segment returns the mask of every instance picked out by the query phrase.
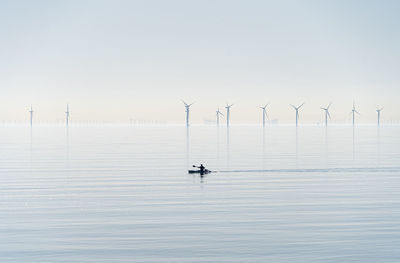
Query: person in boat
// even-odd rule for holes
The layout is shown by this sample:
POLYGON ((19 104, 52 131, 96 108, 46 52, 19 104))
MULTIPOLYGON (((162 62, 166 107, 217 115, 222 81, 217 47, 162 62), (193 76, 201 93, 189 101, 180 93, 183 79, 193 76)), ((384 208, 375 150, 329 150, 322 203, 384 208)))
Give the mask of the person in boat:
POLYGON ((189 173, 199 173, 201 175, 207 174, 211 172, 212 171, 207 170, 202 163, 200 166, 193 165, 193 167, 200 169, 198 170, 189 170, 189 173))
POLYGON ((198 168, 200 169, 200 173, 203 174, 205 173, 205 168, 202 163, 198 168))

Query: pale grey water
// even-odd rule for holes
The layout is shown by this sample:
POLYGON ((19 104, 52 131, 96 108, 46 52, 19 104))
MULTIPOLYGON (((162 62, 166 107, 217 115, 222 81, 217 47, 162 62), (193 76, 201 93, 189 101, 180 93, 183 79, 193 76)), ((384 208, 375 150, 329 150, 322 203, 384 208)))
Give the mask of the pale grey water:
POLYGON ((31 134, 29 127, 17 126, 0 126, 0 262, 350 262, 400 262, 400 126, 383 126, 379 130, 373 126, 350 127, 346 126, 323 127, 315 126, 294 127, 288 126, 274 126, 264 129, 254 126, 232 126, 229 131, 222 127, 192 126, 188 134, 185 127, 174 126, 158 127, 115 126, 71 126, 67 134, 65 127, 49 126, 34 127, 31 134), (201 178, 187 174, 187 167, 201 162, 211 169, 219 171, 201 178))

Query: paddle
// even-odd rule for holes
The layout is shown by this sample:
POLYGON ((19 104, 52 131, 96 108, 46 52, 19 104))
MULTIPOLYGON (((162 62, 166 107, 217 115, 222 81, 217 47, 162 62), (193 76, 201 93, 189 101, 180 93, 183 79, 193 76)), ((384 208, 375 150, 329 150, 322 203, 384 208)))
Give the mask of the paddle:
MULTIPOLYGON (((206 169, 204 169, 204 173, 209 173, 213 172, 213 171, 206 169)), ((192 167, 199 168, 201 167, 194 165, 192 165, 192 166, 192 167)))

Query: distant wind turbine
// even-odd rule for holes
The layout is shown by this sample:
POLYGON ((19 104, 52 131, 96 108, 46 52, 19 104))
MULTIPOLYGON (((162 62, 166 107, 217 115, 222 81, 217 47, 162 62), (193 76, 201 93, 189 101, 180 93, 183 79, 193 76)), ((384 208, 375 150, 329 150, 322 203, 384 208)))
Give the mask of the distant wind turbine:
POLYGON ((291 104, 289 105, 291 106, 295 109, 296 113, 296 128, 298 125, 298 121, 299 115, 298 111, 304 104, 303 102, 301 105, 297 107, 291 104))
POLYGON ((218 107, 218 110, 216 112, 216 116, 217 126, 219 126, 219 119, 220 115, 223 116, 224 116, 220 111, 218 107))
POLYGON ((352 112, 352 124, 354 127, 355 123, 355 114, 356 112, 359 116, 360 114, 355 108, 355 104, 353 100, 353 106, 351 114, 352 112))
POLYGON ((331 103, 325 108, 321 107, 321 109, 325 111, 325 126, 329 125, 328 124, 328 116, 329 118, 330 119, 331 119, 330 112, 329 114, 329 109, 331 105, 331 103))
POLYGON ((380 125, 380 119, 381 111, 383 110, 383 106, 382 108, 379 108, 375 111, 377 111, 377 123, 379 127, 380 125))
POLYGON ((69 104, 67 104, 67 109, 65 113, 66 115, 66 126, 70 125, 69 124, 69 118, 70 114, 69 109, 69 104))
POLYGON ((230 121, 230 107, 234 105, 232 103, 231 105, 227 104, 226 108, 225 106, 226 109, 227 127, 229 127, 230 121))
POLYGON ((189 127, 189 118, 190 106, 194 104, 193 103, 189 104, 188 104, 184 101, 182 99, 183 104, 184 103, 186 110, 186 126, 189 127))
POLYGON ((263 127, 265 127, 266 116, 267 117, 268 117, 266 109, 268 105, 268 102, 264 107, 260 107, 262 110, 262 119, 263 127))
POLYGON ((34 113, 32 106, 32 104, 29 112, 30 114, 30 126, 32 126, 33 122, 33 111, 34 113))

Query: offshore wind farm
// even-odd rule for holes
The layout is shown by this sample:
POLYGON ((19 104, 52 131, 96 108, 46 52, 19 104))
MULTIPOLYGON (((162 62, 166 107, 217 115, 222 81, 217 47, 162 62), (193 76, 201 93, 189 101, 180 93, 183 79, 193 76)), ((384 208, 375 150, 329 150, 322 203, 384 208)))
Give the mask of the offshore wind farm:
MULTIPOLYGON (((234 104, 226 104, 225 108, 226 110, 226 115, 223 114, 218 107, 216 113, 215 125, 219 126, 220 122, 220 118, 226 117, 226 126, 230 126, 230 109, 234 104)), ((194 103, 189 104, 182 100, 185 110, 185 124, 188 128, 190 125, 190 108, 194 103)), ((268 103, 263 106, 259 107, 262 111, 262 126, 265 127, 269 117, 267 113, 267 108, 270 104, 268 103)), ((329 110, 332 103, 328 103, 330 104, 325 107, 320 107, 320 109, 324 111, 324 122, 325 126, 328 126, 328 119, 331 120, 331 116, 329 110)), ((299 109, 305 104, 303 103, 296 107, 292 104, 289 105, 295 110, 295 126, 297 127, 299 124, 299 109)), ((361 115, 355 108, 355 103, 353 102, 351 113, 351 122, 354 127, 355 124, 355 114, 361 115)), ((65 114, 65 125, 69 127, 70 119, 70 115, 69 104, 67 104, 65 114)), ((377 125, 380 126, 381 120, 381 112, 383 109, 383 107, 376 109, 377 115, 377 125)), ((34 111, 31 105, 29 112, 29 123, 31 127, 33 124, 33 115, 34 111)), ((243 122, 240 124, 251 124, 249 123, 243 122)), ((128 121, 132 124, 132 118, 128 121)), ((338 124, 346 124, 345 121, 338 124)), ((155 123, 150 121, 146 123, 155 123)), ((373 124, 371 123, 363 123, 366 124, 373 124)))
MULTIPOLYGON (((386 112, 391 118, 384 116, 382 121, 382 110, 385 108, 376 106, 375 111, 373 107, 367 108, 364 107, 365 114, 361 115, 356 108, 354 100, 352 107, 348 114, 335 112, 332 119, 330 109, 332 102, 325 107, 320 107, 317 105, 310 107, 306 107, 309 111, 302 116, 306 118, 301 125, 316 125, 325 124, 326 127, 329 121, 334 125, 343 125, 350 124, 355 125, 357 116, 361 119, 357 124, 366 125, 376 125, 380 126, 381 122, 385 125, 395 125, 400 124, 399 120, 392 117, 394 112, 386 112), (324 111, 323 118, 312 113, 318 108, 324 111), (376 117, 374 119, 374 111, 376 117)), ((185 110, 185 122, 179 121, 169 121, 158 118, 150 119, 141 119, 129 117, 129 119, 121 119, 113 121, 108 118, 100 118, 92 119, 87 117, 83 117, 84 113, 77 111, 77 114, 73 120, 74 124, 83 123, 127 123, 140 125, 149 124, 180 125, 184 123, 187 127, 190 123, 190 109, 193 103, 189 104, 182 100, 185 110)), ((272 126, 277 124, 286 125, 293 124, 291 116, 286 116, 286 118, 282 118, 273 111, 285 104, 271 106, 269 102, 263 106, 258 106, 262 112, 261 118, 253 118, 257 115, 255 112, 247 118, 242 115, 240 119, 235 118, 234 125, 254 125, 261 124, 264 128, 267 123, 272 126), (268 112, 272 111, 271 118, 267 112, 267 107, 269 107, 268 112)), ((62 113, 60 109, 59 105, 49 110, 57 117, 49 119, 42 117, 48 115, 49 111, 40 110, 36 114, 31 105, 28 109, 28 117, 26 121, 30 125, 44 123, 49 124, 64 123, 67 127, 70 123, 70 115, 69 104, 66 104, 66 108, 64 121, 60 118, 62 113)), ((226 113, 223 114, 218 106, 214 120, 209 119, 210 113, 210 109, 204 107, 203 103, 200 101, 194 112, 197 117, 192 123, 196 125, 207 124, 214 124, 218 126, 221 120, 225 119, 226 125, 230 125, 230 107, 234 104, 225 106, 226 113)), ((3 124, 24 124, 23 119, 14 118, 13 114, 9 114, 8 120, 0 120, 3 124)), ((299 125, 300 114, 299 113, 304 103, 297 107, 292 104, 289 105, 295 110, 295 125, 299 125)), ((248 105, 244 107, 239 102, 239 113, 249 109, 248 105)), ((133 115, 143 114, 143 111, 133 112, 133 115)), ((347 106, 340 102, 340 107, 345 109, 347 106)), ((168 114, 168 109, 163 111, 164 114, 168 114)), ((334 111, 338 108, 338 101, 336 107, 334 107, 334 111)), ((152 108, 157 109, 157 106, 152 108)))
POLYGON ((284 1, 174 1, 86 0, 55 1, 1 0, 0 6, 0 181, 0 262, 173 263, 400 262, 400 107, 400 78, 398 72, 400 65, 400 2, 392 0, 284 1))

